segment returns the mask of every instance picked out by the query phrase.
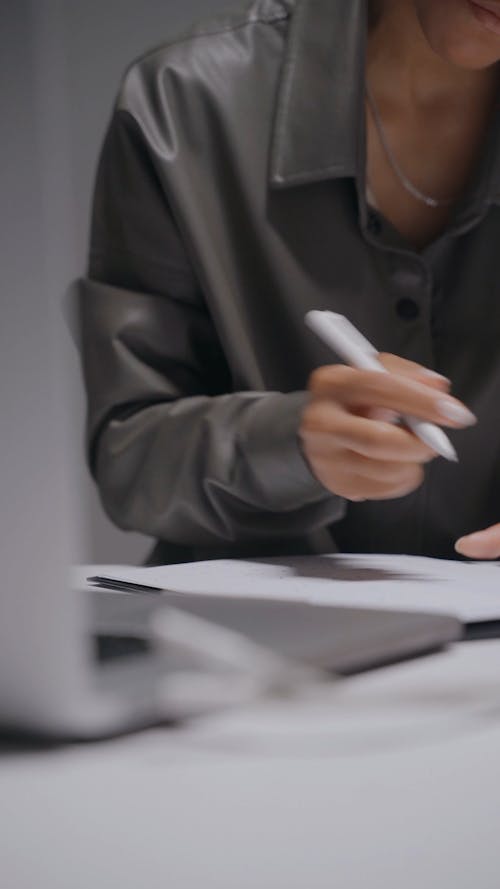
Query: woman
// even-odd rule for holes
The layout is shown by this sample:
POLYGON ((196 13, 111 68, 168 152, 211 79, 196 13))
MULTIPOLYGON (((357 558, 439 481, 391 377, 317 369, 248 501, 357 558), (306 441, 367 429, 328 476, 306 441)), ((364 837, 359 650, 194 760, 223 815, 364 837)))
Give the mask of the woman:
POLYGON ((451 557, 457 552, 477 558, 500 555, 500 371, 498 285, 500 274, 500 135, 497 112, 497 64, 500 59, 500 0, 379 0, 251 0, 242 8, 204 24, 137 61, 125 77, 103 149, 96 184, 88 277, 82 283, 83 354, 89 398, 89 458, 107 511, 118 525, 158 537, 154 562, 263 553, 346 551, 404 552, 451 557), (348 316, 382 352, 391 374, 379 375, 334 365, 331 354, 303 325, 304 314, 311 309, 329 308, 348 316), (459 464, 449 464, 392 419, 403 412, 446 426, 459 454, 459 464))

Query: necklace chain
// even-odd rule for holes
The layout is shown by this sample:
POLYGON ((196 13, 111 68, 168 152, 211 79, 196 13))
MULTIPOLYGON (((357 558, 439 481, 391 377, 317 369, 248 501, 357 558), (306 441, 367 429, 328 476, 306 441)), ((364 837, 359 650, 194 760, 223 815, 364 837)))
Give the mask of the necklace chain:
POLYGON ((366 91, 367 99, 380 140, 382 146, 393 171, 407 192, 408 192, 417 200, 432 208, 437 208, 449 206, 453 203, 453 199, 444 200, 435 198, 428 195, 423 192, 409 179, 401 168, 390 146, 380 114, 371 91, 367 84, 366 91))

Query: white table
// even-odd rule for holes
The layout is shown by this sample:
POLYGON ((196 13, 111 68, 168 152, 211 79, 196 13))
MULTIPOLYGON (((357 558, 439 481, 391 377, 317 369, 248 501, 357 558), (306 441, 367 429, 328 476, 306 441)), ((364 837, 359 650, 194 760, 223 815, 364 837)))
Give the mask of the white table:
POLYGON ((106 743, 37 752, 4 752, 0 757, 0 887, 6 889, 297 889, 497 889, 500 885, 500 641, 466 644, 447 653, 341 682, 311 702, 266 704, 245 712, 225 714, 176 731, 161 729, 106 743))

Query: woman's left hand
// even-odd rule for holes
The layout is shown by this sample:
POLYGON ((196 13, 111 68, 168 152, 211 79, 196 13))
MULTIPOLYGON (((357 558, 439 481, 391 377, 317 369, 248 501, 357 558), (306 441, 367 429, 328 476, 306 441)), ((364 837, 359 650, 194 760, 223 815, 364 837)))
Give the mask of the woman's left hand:
POLYGON ((469 558, 478 560, 485 559, 495 559, 500 558, 500 524, 496 524, 484 530, 462 537, 456 542, 455 547, 457 552, 469 558))

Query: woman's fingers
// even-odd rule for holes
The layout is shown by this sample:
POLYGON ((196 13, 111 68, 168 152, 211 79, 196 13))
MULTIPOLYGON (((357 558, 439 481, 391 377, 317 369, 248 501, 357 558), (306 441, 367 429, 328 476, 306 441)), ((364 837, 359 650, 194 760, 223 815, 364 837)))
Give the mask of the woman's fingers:
POLYGON ((327 452, 333 448, 339 448, 356 453, 375 460, 406 462, 427 462, 437 455, 408 430, 387 422, 356 416, 330 401, 317 401, 310 406, 304 419, 301 433, 302 437, 310 446, 311 450, 322 448, 327 452))
POLYGON ((327 456, 316 457, 314 466, 316 475, 325 486, 340 496, 352 500, 382 500, 404 496, 417 489, 422 482, 424 473, 421 466, 413 464, 378 464, 374 461, 367 461, 353 454, 345 455, 340 454, 335 467, 327 456))
POLYGON ((474 424, 476 419, 466 406, 440 389, 418 381, 411 377, 373 371, 362 371, 341 365, 321 367, 311 376, 310 389, 315 398, 330 399, 351 409, 384 408, 449 427, 466 427, 474 424))
POLYGON ((424 477, 423 466, 437 455, 411 431, 397 423, 400 416, 408 415, 446 426, 462 427, 474 424, 475 418, 463 404, 448 394, 449 381, 415 363, 389 355, 380 355, 380 360, 389 372, 364 371, 340 365, 319 368, 310 377, 308 386, 311 398, 303 413, 298 431, 305 457, 313 473, 329 491, 352 500, 383 499, 403 496, 418 488, 424 477))
POLYGON ((451 385, 451 381, 446 377, 415 362, 387 353, 379 353, 378 358, 382 364, 390 373, 413 379, 423 384, 445 392, 449 392, 451 385))
POLYGON ((478 532, 462 537, 456 542, 455 547, 457 552, 469 558, 481 560, 484 559, 495 559, 500 558, 500 523, 478 532))

